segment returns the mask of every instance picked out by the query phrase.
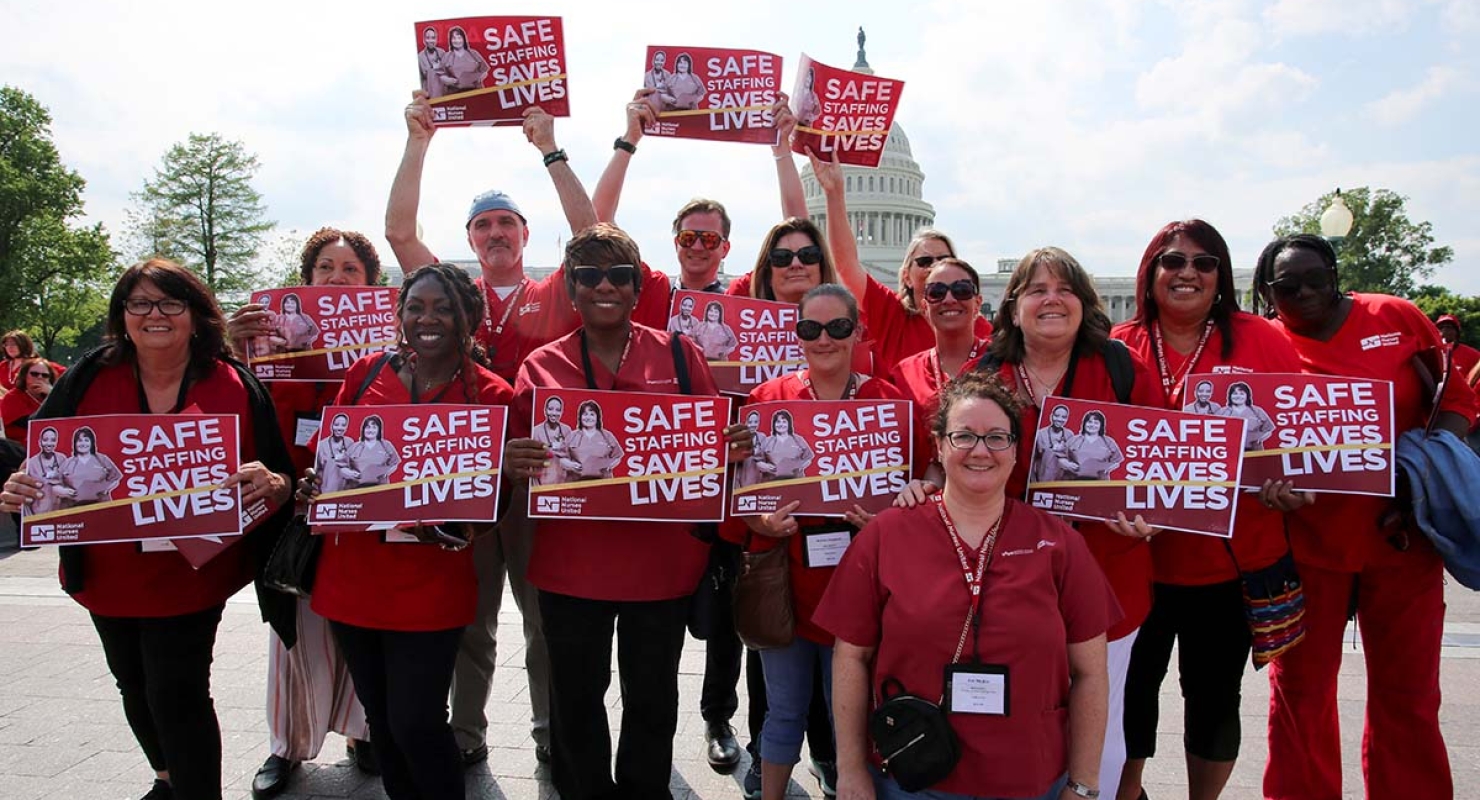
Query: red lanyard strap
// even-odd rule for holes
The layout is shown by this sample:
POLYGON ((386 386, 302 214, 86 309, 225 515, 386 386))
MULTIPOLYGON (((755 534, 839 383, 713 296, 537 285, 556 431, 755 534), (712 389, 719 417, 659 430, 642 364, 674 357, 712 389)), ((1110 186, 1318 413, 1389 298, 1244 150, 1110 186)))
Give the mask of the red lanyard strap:
POLYGON ((1171 374, 1159 322, 1152 322, 1151 332, 1161 383, 1168 402, 1173 405, 1180 405, 1175 389, 1187 375, 1191 373, 1204 350, 1215 325, 1210 318, 1206 323, 1197 345, 1192 354, 1184 363, 1175 375, 1171 374))
MULTIPOLYGON (((993 524, 977 553, 977 560, 974 569, 966 555, 966 547, 945 507, 942 494, 937 493, 932 498, 950 537, 959 560, 963 576, 971 596, 971 602, 951 664, 957 663, 963 651, 967 636, 974 624, 979 628, 980 609, 983 601, 984 574, 993 557, 995 545, 1005 512, 993 524)), ((979 644, 974 641, 974 652, 979 644)))

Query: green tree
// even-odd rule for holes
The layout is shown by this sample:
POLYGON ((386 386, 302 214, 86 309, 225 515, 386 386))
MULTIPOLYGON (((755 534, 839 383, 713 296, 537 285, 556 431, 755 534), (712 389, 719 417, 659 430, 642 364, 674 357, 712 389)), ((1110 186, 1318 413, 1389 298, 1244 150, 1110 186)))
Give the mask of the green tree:
POLYGON ((1460 339, 1464 344, 1480 348, 1480 297, 1459 295, 1444 287, 1431 285, 1418 287, 1411 300, 1432 319, 1445 315, 1453 315, 1461 321, 1460 339))
POLYGON ((188 141, 171 146, 154 175, 134 196, 135 206, 128 219, 130 236, 139 256, 162 255, 196 270, 218 295, 254 289, 261 278, 255 266, 258 252, 275 223, 267 218, 261 196, 250 184, 260 166, 256 156, 246 151, 242 142, 225 140, 220 134, 190 134, 188 141))
MULTIPOLYGON (((1342 289, 1410 297, 1421 279, 1431 276, 1436 268, 1452 261, 1453 249, 1447 246, 1433 247, 1432 224, 1426 221, 1415 223, 1408 218, 1405 209, 1406 198, 1388 190, 1362 187, 1341 192, 1342 198, 1353 214, 1353 227, 1337 248, 1342 289)), ((1280 219, 1273 229, 1277 236, 1299 233, 1320 233, 1320 218, 1335 194, 1330 193, 1307 205, 1298 214, 1280 219)))
POLYGON ((95 296, 106 287, 116 259, 102 226, 76 227, 71 220, 82 212, 83 178, 63 164, 51 137, 49 112, 34 98, 20 89, 4 85, 0 90, 0 285, 7 287, 0 295, 0 319, 5 327, 20 327, 32 333, 42 351, 51 356, 53 348, 72 344, 104 315, 95 296))

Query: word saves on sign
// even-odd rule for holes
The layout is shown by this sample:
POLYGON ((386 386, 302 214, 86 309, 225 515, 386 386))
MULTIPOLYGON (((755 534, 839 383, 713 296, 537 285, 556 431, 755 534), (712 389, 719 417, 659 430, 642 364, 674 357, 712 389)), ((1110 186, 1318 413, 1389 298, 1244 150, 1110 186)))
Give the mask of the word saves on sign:
POLYGON ((796 370, 794 363, 803 360, 804 355, 793 334, 786 332, 793 328, 799 316, 797 309, 788 307, 774 310, 741 309, 739 360, 744 362, 740 368, 741 382, 748 385, 756 385, 796 370), (770 331, 773 335, 760 336, 760 330, 770 331))
POLYGON ((709 115, 709 129, 719 131, 772 127, 776 123, 770 107, 776 100, 776 59, 769 55, 746 55, 741 57, 712 58, 707 61, 707 69, 710 77, 707 104, 710 109, 735 109, 709 115), (720 85, 728 88, 719 91, 720 85))
POLYGON ((387 330, 371 327, 375 325, 393 326, 395 322, 395 311, 389 295, 383 292, 374 292, 349 295, 318 297, 317 307, 322 326, 323 345, 327 348, 350 347, 346 350, 328 352, 326 356, 331 370, 344 370, 365 355, 380 351, 383 347, 370 345, 386 336, 387 330), (335 326, 345 326, 344 330, 335 330, 335 326))
POLYGON ((458 475, 403 487, 403 499, 407 508, 426 506, 453 500, 470 500, 494 496, 494 476, 487 474, 464 475, 471 472, 487 472, 492 470, 492 427, 489 410, 483 409, 459 409, 423 417, 409 417, 403 421, 401 431, 405 444, 402 449, 404 480, 412 481, 458 475))
MULTIPOLYGON (((1218 510, 1226 509, 1231 501, 1231 486, 1180 485, 1186 482, 1228 482, 1232 480, 1225 464, 1217 461, 1179 460, 1127 460, 1126 465, 1126 479, 1133 481, 1154 481, 1151 485, 1126 487, 1126 510, 1172 508, 1218 510)), ((1168 445, 1188 441, 1226 441, 1228 437, 1228 418, 1201 417, 1176 421, 1160 420, 1149 428, 1146 420, 1132 419, 1128 426, 1128 442, 1151 445, 1163 443, 1168 445)), ((1227 457, 1226 447, 1212 447, 1209 457, 1220 459, 1227 457)))
POLYGON ((567 95, 563 77, 546 81, 562 72, 551 19, 527 20, 521 24, 485 29, 483 35, 490 62, 499 65, 490 70, 496 84, 507 87, 496 92, 502 108, 514 108, 561 99, 567 95))
POLYGON ((871 132, 823 136, 820 143, 822 152, 841 151, 878 151, 884 149, 887 132, 887 117, 889 108, 894 99, 893 84, 887 81, 851 80, 845 81, 836 78, 827 80, 824 92, 825 102, 820 126, 830 130, 871 132))
MULTIPOLYGON (((722 465, 713 447, 717 442, 716 400, 703 400, 675 404, 669 407, 654 406, 649 409, 630 407, 624 411, 624 432, 629 436, 660 437, 667 432, 681 437, 684 430, 697 429, 705 434, 696 443, 705 449, 678 449, 668 448, 626 458, 629 477, 718 470, 722 465)), ((716 497, 723 494, 722 474, 712 473, 701 475, 679 475, 629 483, 630 499, 634 506, 680 501, 690 501, 716 497)))
POLYGON ((819 448, 824 445, 836 455, 820 455, 816 462, 821 473, 841 476, 821 482, 822 500, 832 501, 896 495, 906 487, 905 469, 903 453, 901 448, 900 423, 894 405, 875 405, 814 415, 812 425, 819 448), (892 467, 889 471, 860 475, 846 474, 892 467))
MULTIPOLYGON (((1299 420, 1306 409, 1340 409, 1348 419, 1355 417, 1375 423, 1379 418, 1374 384, 1353 382, 1305 386, 1297 395, 1295 387, 1280 386, 1275 389, 1275 402, 1282 424, 1289 419, 1299 420)), ((1306 450, 1280 454, 1284 471, 1288 476, 1342 472, 1385 471, 1389 466, 1387 450, 1372 448, 1331 450, 1306 450)), ((1300 430, 1286 428, 1279 430, 1278 447, 1284 449, 1345 445, 1377 444, 1383 441, 1383 431, 1378 424, 1338 424, 1334 425, 1313 425, 1300 430)))
MULTIPOLYGON (((124 459, 123 472, 149 471, 152 475, 130 475, 126 482, 130 496, 139 496, 180 491, 223 483, 229 476, 226 466, 225 440, 220 431, 220 420, 207 418, 196 421, 184 421, 151 427, 146 433, 138 428, 127 428, 120 432, 119 441, 124 459)), ((131 505, 134 523, 141 526, 230 510, 236 506, 236 489, 219 487, 207 492, 198 492, 170 497, 159 497, 131 505)))

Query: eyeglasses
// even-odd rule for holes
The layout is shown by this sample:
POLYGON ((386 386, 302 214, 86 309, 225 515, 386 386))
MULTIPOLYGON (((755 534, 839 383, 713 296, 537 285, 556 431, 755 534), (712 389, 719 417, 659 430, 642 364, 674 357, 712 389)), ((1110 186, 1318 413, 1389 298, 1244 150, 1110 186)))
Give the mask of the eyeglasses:
POLYGON ((1333 274, 1327 270, 1315 270, 1300 276, 1288 277, 1273 281, 1268 281, 1265 285, 1271 289, 1277 296, 1288 299, 1296 297, 1303 287, 1308 287, 1317 293, 1327 292, 1333 285, 1333 274))
POLYGON ((929 304, 938 304, 944 301, 948 295, 953 296, 957 301, 966 302, 978 295, 978 291, 976 285, 968 279, 960 279, 949 284, 942 282, 934 282, 928 283, 925 289, 925 298, 929 304))
POLYGON ((951 255, 921 255, 912 259, 912 262, 915 267, 923 269, 928 268, 937 262, 955 257, 951 255))
POLYGON ((156 308, 164 316, 177 316, 182 314, 187 310, 188 306, 186 302, 172 298, 167 298, 159 300, 151 300, 143 298, 130 298, 125 301, 124 307, 127 313, 136 316, 149 316, 156 308))
POLYGON ((789 249, 779 248, 772 249, 769 254, 770 265, 778 268, 790 266, 794 257, 804 265, 815 265, 821 263, 823 254, 821 247, 816 245, 809 245, 794 251, 789 249))
POLYGON ((834 319, 824 324, 813 320, 799 320, 795 326, 795 331, 799 339, 810 342, 819 339, 824 331, 834 340, 844 340, 854 333, 856 326, 855 322, 847 317, 834 319))
POLYGON ((684 248, 690 248, 697 242, 702 243, 703 248, 707 250, 717 250, 725 240, 719 232, 713 231, 697 231, 685 229, 679 231, 675 238, 678 245, 684 248))
POLYGON ((1004 451, 1013 447, 1017 439, 1015 435, 1005 432, 995 431, 984 434, 979 434, 964 430, 946 432, 944 437, 948 444, 955 449, 965 451, 973 450, 979 442, 984 443, 989 450, 996 451, 1004 451))
POLYGON ((636 266, 625 264, 617 264, 604 269, 594 266, 577 266, 572 268, 572 275, 576 283, 587 288, 595 289, 605 278, 614 288, 620 288, 633 284, 637 280, 638 270, 636 266))
POLYGON ((1182 253, 1166 252, 1158 256, 1158 261, 1162 269, 1172 272, 1179 272, 1190 262, 1197 272, 1203 274, 1210 274, 1217 271, 1221 262, 1219 257, 1209 254, 1205 254, 1189 257, 1182 253))

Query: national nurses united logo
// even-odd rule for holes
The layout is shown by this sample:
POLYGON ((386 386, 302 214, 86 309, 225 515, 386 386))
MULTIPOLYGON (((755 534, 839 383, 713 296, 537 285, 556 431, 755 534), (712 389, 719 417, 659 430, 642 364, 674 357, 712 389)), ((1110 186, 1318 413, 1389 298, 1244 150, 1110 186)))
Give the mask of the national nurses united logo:
POLYGON ((1032 500, 1033 506, 1037 508, 1052 509, 1054 505, 1055 494, 1047 492, 1034 492, 1032 500))
POLYGON ((560 497, 545 496, 543 497, 537 497, 537 511, 541 513, 558 514, 560 510, 560 497))

